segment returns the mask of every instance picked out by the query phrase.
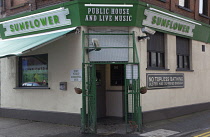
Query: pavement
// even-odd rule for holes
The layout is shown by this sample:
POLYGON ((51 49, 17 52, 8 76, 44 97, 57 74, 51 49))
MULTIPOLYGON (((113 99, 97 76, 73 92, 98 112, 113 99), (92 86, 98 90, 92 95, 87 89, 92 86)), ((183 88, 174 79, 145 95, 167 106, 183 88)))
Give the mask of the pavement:
POLYGON ((81 134, 80 127, 75 126, 63 125, 48 123, 33 121, 24 120, 7 118, 0 118, 0 137, 108 137, 164 137, 189 137, 196 136, 203 133, 210 134, 210 110, 206 110, 208 111, 204 111, 171 119, 163 120, 144 124, 142 128, 141 132, 133 132, 127 135, 125 129, 125 125, 121 122, 114 122, 111 126, 109 122, 98 123, 98 134, 81 134))

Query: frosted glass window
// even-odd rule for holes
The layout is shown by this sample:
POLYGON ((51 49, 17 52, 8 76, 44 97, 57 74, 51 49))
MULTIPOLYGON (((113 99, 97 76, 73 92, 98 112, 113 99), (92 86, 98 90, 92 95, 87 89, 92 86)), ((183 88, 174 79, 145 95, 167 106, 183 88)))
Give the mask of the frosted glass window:
MULTIPOLYGON (((92 39, 97 39, 100 46, 101 47, 114 47, 112 48, 101 48, 101 50, 94 50, 89 52, 89 60, 93 62, 99 62, 116 61, 127 62, 128 60, 128 54, 129 52, 127 46, 128 48, 128 39, 129 39, 128 35, 89 35, 89 47, 94 47, 92 43, 92 39), (126 48, 123 48, 121 47, 125 47, 126 48), (116 48, 119 47, 120 47, 120 48, 116 48)), ((90 30, 89 33, 120 33, 118 34, 124 33, 128 33, 127 31, 115 30, 111 31, 111 32, 104 30, 90 30)))

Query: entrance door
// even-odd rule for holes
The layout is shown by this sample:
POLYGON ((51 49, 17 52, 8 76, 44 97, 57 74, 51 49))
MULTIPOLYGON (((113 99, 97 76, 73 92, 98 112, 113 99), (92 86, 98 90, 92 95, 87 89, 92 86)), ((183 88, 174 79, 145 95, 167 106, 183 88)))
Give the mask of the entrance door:
POLYGON ((105 89, 106 91, 105 86, 105 65, 96 65, 96 94, 97 100, 96 98, 97 102, 97 118, 101 118, 106 117, 106 93, 105 89))

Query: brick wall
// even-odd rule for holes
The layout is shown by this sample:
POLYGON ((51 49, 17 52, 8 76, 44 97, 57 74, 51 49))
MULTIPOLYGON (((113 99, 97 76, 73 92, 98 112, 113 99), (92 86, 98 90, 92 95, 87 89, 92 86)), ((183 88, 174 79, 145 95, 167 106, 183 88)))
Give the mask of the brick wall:
POLYGON ((18 14, 25 12, 27 12, 42 8, 61 3, 69 1, 73 1, 71 0, 4 0, 5 4, 5 9, 4 14, 5 12, 6 16, 10 16, 18 14))
POLYGON ((6 16, 9 16, 24 12, 30 11, 30 9, 29 0, 10 0, 12 1, 8 0, 5 0, 5 10, 6 16))
POLYGON ((46 7, 48 6, 57 4, 70 1, 74 1, 72 0, 36 0, 37 6, 37 8, 41 8, 46 7))
MULTIPOLYGON (((200 15, 199 12, 199 0, 190 0, 189 6, 188 10, 187 8, 182 8, 184 7, 179 6, 179 0, 164 0, 166 1, 160 0, 139 0, 156 6, 157 6, 168 10, 175 13, 191 18, 205 23, 208 24, 210 24, 210 17, 204 16, 200 15)), ((208 4, 209 6, 209 14, 210 12, 210 4, 208 4)), ((210 16, 210 14, 208 15, 210 16)))
MULTIPOLYGON (((158 6, 159 7, 163 8, 175 13, 191 18, 205 23, 210 24, 210 17, 206 16, 203 16, 199 14, 199 0, 190 0, 189 9, 183 8, 180 6, 179 5, 179 0, 139 0, 149 4, 158 6)), ((72 0, 4 0, 5 4, 5 12, 6 16, 9 16, 25 12, 42 8, 61 3, 70 1, 74 1, 72 0)), ((210 4, 208 4, 209 6, 209 14, 210 12, 210 4)))
MULTIPOLYGON (((29 1, 27 0, 11 0, 11 5, 14 6, 20 5, 25 3, 29 1)), ((9 1, 8 0, 8 2, 9 2, 9 1)))
POLYGON ((169 10, 170 8, 170 3, 169 5, 170 1, 169 3, 170 0, 166 0, 166 2, 164 2, 160 0, 139 0, 147 3, 148 3, 152 5, 156 5, 156 6, 169 10))

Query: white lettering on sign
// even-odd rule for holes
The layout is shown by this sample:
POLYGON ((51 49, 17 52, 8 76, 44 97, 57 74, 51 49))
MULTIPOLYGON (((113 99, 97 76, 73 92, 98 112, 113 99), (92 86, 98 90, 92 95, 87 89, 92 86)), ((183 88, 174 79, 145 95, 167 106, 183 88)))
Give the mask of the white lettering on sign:
POLYGON ((154 89, 171 88, 184 88, 184 74, 180 73, 148 73, 147 76, 147 88, 150 89, 154 89))
POLYGON ((73 81, 82 81, 82 70, 80 69, 76 69, 78 70, 71 70, 70 73, 70 80, 73 81))
POLYGON ((6 21, 2 23, 4 28, 6 28, 5 35, 5 36, 9 36, 14 35, 26 33, 36 31, 42 30, 59 27, 69 25, 71 25, 71 20, 66 18, 66 15, 70 14, 68 9, 60 8, 58 9, 57 9, 40 13, 23 17, 6 21))
POLYGON ((131 22, 132 20, 132 15, 130 13, 130 9, 128 8, 122 8, 124 7, 118 8, 109 7, 103 8, 97 8, 93 7, 95 8, 88 8, 87 11, 87 15, 85 17, 85 21, 96 22, 94 21, 105 22, 112 22, 110 21, 119 22, 131 22))
POLYGON ((195 28, 195 24, 189 23, 185 21, 180 20, 172 17, 166 16, 168 15, 163 15, 159 13, 151 11, 146 9, 144 13, 147 17, 144 21, 143 19, 143 25, 167 31, 183 35, 193 37, 193 29, 195 28))

